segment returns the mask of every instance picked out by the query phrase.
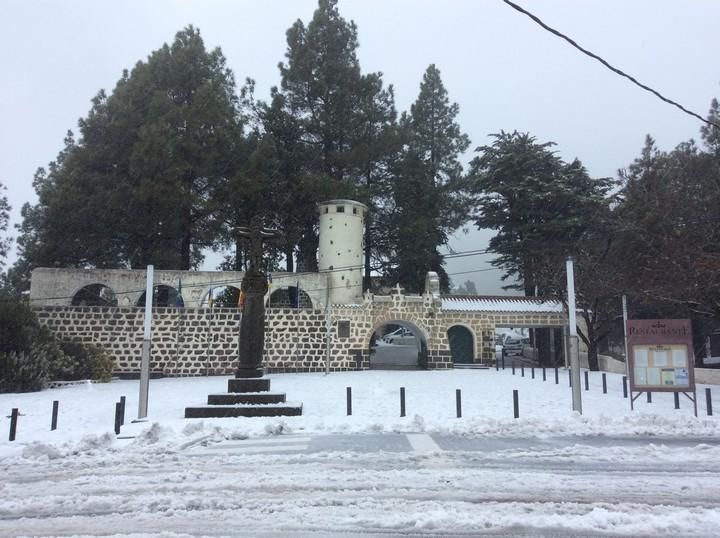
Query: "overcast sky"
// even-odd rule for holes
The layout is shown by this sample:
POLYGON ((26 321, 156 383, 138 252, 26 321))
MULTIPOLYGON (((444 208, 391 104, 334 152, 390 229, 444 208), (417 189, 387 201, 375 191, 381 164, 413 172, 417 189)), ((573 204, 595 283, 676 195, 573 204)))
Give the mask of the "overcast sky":
MULTIPOLYGON (((579 158, 593 176, 614 176, 637 156, 649 132, 664 150, 690 138, 699 138, 700 122, 666 104, 604 68, 498 0, 340 0, 340 14, 358 24, 360 64, 364 72, 379 71, 395 89, 397 110, 407 110, 417 95, 422 75, 429 63, 437 64, 450 96, 460 107, 459 124, 472 140, 472 149, 489 141, 488 134, 504 130, 528 131, 542 141, 553 140, 563 159, 579 158)), ((124 68, 132 68, 189 23, 199 28, 208 48, 220 46, 239 83, 249 76, 257 81, 257 98, 267 98, 271 86, 279 84, 278 62, 285 58, 285 31, 298 18, 309 21, 317 4, 315 0, 133 0, 129 1, 73 0, 0 0, 3 30, 0 34, 0 180, 8 189, 13 224, 18 222, 22 203, 36 201, 31 181, 35 170, 56 157, 68 128, 76 131, 77 120, 88 113, 91 98, 102 88, 112 91, 124 68)), ((645 83, 705 117, 712 97, 720 97, 720 2, 709 0, 683 2, 659 0, 543 1, 516 0, 549 24, 645 83)), ((453 275, 453 281, 476 280, 480 293, 497 293, 500 287, 495 272, 453 275)), ((489 233, 457 234, 451 245, 455 250, 485 249, 489 233)), ((449 261, 450 274, 488 268, 486 258, 468 257, 449 261)))

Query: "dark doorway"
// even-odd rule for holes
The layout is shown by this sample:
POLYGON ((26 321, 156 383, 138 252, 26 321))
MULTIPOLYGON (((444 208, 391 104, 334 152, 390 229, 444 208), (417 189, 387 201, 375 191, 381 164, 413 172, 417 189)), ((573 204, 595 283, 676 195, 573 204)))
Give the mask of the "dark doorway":
POLYGON ((474 339, 470 330, 463 326, 457 325, 449 328, 447 332, 451 354, 454 363, 459 364, 470 364, 474 363, 474 339))

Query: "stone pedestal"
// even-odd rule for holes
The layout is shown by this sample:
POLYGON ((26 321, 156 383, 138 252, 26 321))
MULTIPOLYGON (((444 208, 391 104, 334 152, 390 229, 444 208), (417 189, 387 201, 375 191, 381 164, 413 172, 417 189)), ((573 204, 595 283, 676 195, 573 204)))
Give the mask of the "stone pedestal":
POLYGON ((185 418, 253 417, 288 416, 298 416, 302 414, 302 404, 287 404, 285 393, 270 393, 270 379, 263 377, 247 377, 245 378, 236 378, 228 380, 228 392, 208 395, 208 406, 190 407, 185 408, 185 418))

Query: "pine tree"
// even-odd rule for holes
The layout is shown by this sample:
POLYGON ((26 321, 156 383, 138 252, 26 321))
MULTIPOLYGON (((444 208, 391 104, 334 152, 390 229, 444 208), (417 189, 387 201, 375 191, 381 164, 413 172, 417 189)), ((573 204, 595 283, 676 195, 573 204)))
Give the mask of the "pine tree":
POLYGON ((458 158, 470 145, 468 137, 462 133, 456 119, 460 109, 456 103, 451 104, 437 67, 431 64, 424 74, 418 97, 408 113, 404 113, 400 121, 405 143, 404 150, 396 169, 397 178, 393 186, 394 207, 392 245, 394 249, 392 277, 401 283, 409 292, 423 291, 427 271, 435 271, 440 275, 442 290, 449 290, 449 279, 443 265, 443 257, 439 252, 439 247, 447 244, 449 235, 467 220, 464 192, 463 171, 458 158))
MULTIPOLYGON (((10 206, 7 197, 3 193, 5 187, 0 181, 0 234, 4 233, 8 229, 10 206)), ((1 234, 0 236, 0 270, 4 267, 10 246, 10 240, 7 238, 3 239, 1 234)))
POLYGON ((125 71, 110 96, 101 90, 94 99, 88 116, 79 122, 81 136, 78 143, 69 135, 65 147, 48 171, 40 170, 34 181, 40 203, 23 208, 24 219, 19 243, 21 252, 30 267, 42 265, 114 267, 153 264, 160 268, 188 269, 199 262, 201 249, 214 243, 220 225, 215 218, 212 200, 231 174, 236 141, 243 134, 238 122, 234 79, 219 48, 208 53, 197 29, 190 26, 177 34, 173 43, 153 52, 146 62, 138 62, 131 72, 125 71))

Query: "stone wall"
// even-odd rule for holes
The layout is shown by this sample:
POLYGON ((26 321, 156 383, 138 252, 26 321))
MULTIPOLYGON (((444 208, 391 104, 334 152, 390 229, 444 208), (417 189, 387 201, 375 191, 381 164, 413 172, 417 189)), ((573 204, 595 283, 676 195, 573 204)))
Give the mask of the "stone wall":
MULTIPOLYGON (((407 325, 421 336, 421 365, 431 369, 453 367, 447 334, 449 327, 460 325, 468 329, 474 337, 474 361, 491 365, 495 357, 494 334, 496 326, 561 326, 564 320, 563 314, 442 311, 440 298, 429 293, 422 296, 407 296, 399 292, 388 296, 366 296, 362 305, 334 305, 327 314, 323 309, 267 308, 264 365, 269 372, 299 372, 351 370, 370 367, 369 349, 372 334, 384 324, 399 323, 407 325)), ((154 308, 151 371, 173 376, 232 374, 237 356, 240 312, 236 309, 154 308)), ((103 346, 115 359, 115 374, 138 373, 143 333, 143 309, 132 307, 93 307, 45 306, 36 308, 39 321, 63 339, 93 343, 103 346)))

